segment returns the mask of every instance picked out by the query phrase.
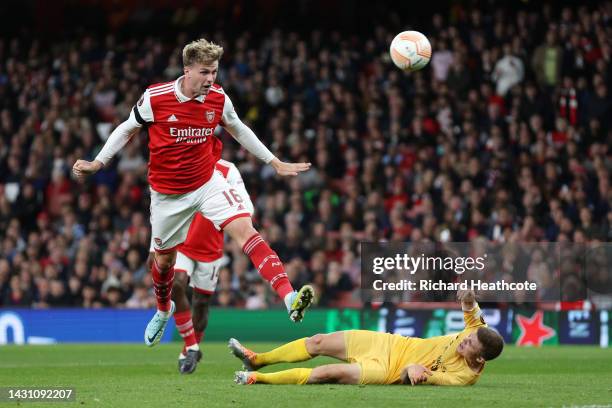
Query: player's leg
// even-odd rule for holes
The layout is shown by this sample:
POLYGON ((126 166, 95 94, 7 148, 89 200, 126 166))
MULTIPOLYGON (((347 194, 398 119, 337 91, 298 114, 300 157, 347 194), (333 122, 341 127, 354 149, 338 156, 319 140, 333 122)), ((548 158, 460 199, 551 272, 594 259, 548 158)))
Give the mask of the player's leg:
POLYGON ((194 329, 197 343, 198 342, 199 344, 202 340, 208 323, 209 309, 211 294, 207 294, 201 293, 194 291, 192 296, 193 306, 193 315, 194 329))
POLYGON ((170 250, 162 253, 156 251, 153 261, 152 269, 151 269, 158 310, 165 312, 169 311, 171 307, 171 296, 174 277, 174 266, 176 259, 177 252, 174 248, 170 250))
MULTIPOLYGON (((156 270, 162 269, 158 266, 158 262, 156 262, 156 255, 154 246, 153 241, 151 238, 151 242, 149 255, 147 259, 146 264, 147 269, 153 272, 154 270, 154 265, 156 270)), ((162 259, 162 263, 163 262, 167 260, 162 259)), ((174 287, 174 282, 173 285, 174 287)))
POLYGON ((175 276, 172 297, 176 305, 176 311, 174 315, 175 323, 178 331, 184 342, 184 344, 178 360, 178 369, 181 374, 189 374, 193 372, 195 368, 185 367, 185 362, 190 361, 194 359, 199 360, 201 355, 195 333, 192 318, 191 304, 189 302, 187 295, 187 289, 189 281, 198 263, 179 251, 177 257, 175 268, 175 276))
POLYGON ((215 291, 217 285, 219 274, 219 270, 222 264, 222 259, 211 262, 197 262, 196 268, 192 276, 190 284, 192 288, 192 304, 194 329, 197 342, 200 343, 204 335, 208 322, 209 308, 210 300, 215 291))
POLYGON ((242 248, 262 277, 267 280, 285 303, 292 319, 297 322, 302 319, 305 309, 311 305, 314 296, 312 288, 308 285, 298 292, 294 292, 280 259, 253 227, 250 215, 243 199, 236 189, 232 188, 222 176, 215 172, 210 181, 206 183, 201 199, 200 208, 202 215, 212 221, 216 227, 227 232, 242 248))
POLYGON ((191 193, 177 196, 161 194, 151 190, 151 213, 152 239, 155 253, 151 268, 151 272, 157 303, 157 312, 145 329, 145 344, 152 347, 161 340, 168 321, 174 311, 175 306, 171 299, 172 289, 174 278, 174 266, 176 259, 176 247, 185 240, 192 219, 196 211, 198 192, 191 193))
POLYGON ((307 351, 312 357, 319 356, 326 356, 335 358, 341 360, 346 361, 347 354, 345 337, 346 333, 344 330, 327 334, 317 334, 306 339, 305 344, 307 351))
POLYGON ((151 347, 160 342, 168 322, 175 310, 175 306, 171 299, 172 288, 174 277, 174 270, 173 266, 176 258, 176 250, 171 250, 161 254, 156 252, 153 261, 151 272, 157 304, 157 311, 145 329, 144 341, 147 346, 151 347))
POLYGON ((235 373, 235 383, 244 385, 251 384, 312 384, 329 383, 352 384, 359 384, 361 375, 361 368, 359 364, 354 363, 352 364, 330 364, 317 367, 313 369, 307 368, 298 368, 286 370, 278 372, 268 373, 241 371, 235 373))
POLYGON ((308 384, 325 383, 356 384, 359 384, 361 373, 361 368, 359 364, 356 363, 346 364, 330 364, 317 367, 312 370, 307 382, 308 384))
POLYGON ((186 349, 185 358, 179 362, 179 371, 183 374, 190 374, 194 372, 199 362, 202 358, 202 353, 199 347, 199 344, 202 338, 208 322, 208 306, 212 295, 199 293, 194 290, 192 294, 192 311, 193 321, 192 332, 194 339, 194 347, 186 349))
POLYGON ((193 289, 190 321, 193 321, 192 329, 193 339, 196 347, 188 348, 185 354, 185 358, 179 368, 182 374, 187 374, 193 373, 202 357, 202 353, 198 346, 202 338, 208 322, 208 309, 211 297, 214 292, 218 278, 218 273, 219 261, 209 262, 200 262, 192 260, 194 269, 191 274, 190 285, 193 289))
POLYGON ((282 263, 277 255, 263 239, 253 226, 250 217, 241 217, 231 221, 223 227, 226 232, 243 248, 244 253, 248 256, 260 275, 270 283, 281 299, 285 299, 289 294, 293 292, 293 288, 286 274, 282 263))
POLYGON ((288 363, 304 361, 320 355, 332 357, 345 361, 346 357, 345 335, 343 331, 326 334, 318 334, 308 338, 302 338, 283 345, 267 352, 257 353, 241 345, 239 341, 235 339, 230 339, 228 346, 234 355, 241 360, 247 370, 253 371, 265 366, 278 363, 288 363))
POLYGON ((187 290, 189 281, 189 275, 181 268, 180 268, 175 263, 175 272, 172 295, 172 299, 175 303, 176 307, 175 318, 178 313, 187 311, 191 312, 191 305, 188 298, 187 294, 187 290))
POLYGON ((250 217, 242 217, 233 220, 224 226, 224 230, 242 247, 244 252, 249 258, 261 276, 270 283, 272 287, 284 302, 290 314, 291 319, 295 321, 302 321, 305 310, 312 304, 314 298, 314 292, 311 286, 305 285, 299 292, 295 292, 285 272, 283 264, 277 254, 265 241, 253 226, 250 217))

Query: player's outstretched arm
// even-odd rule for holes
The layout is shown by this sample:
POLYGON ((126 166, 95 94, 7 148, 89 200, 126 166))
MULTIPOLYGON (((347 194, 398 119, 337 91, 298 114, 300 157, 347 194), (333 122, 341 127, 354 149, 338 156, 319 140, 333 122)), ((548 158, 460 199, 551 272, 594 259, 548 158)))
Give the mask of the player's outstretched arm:
POLYGON ((261 142, 250 128, 242 122, 236 113, 233 104, 228 96, 226 95, 222 119, 224 128, 231 134, 233 138, 241 144, 244 148, 264 162, 271 165, 275 169, 277 174, 283 176, 295 176, 300 172, 307 171, 311 165, 310 163, 290 163, 284 162, 275 157, 273 153, 261 142))
POLYGON ((132 110, 130 117, 122 123, 111 133, 104 146, 97 156, 94 161, 89 161, 78 159, 73 166, 73 172, 76 177, 80 179, 96 173, 104 167, 120 149, 124 147, 134 134, 136 134, 142 125, 136 119, 132 110))
POLYGON ((464 318, 465 328, 469 329, 481 326, 486 326, 482 313, 476 301, 475 296, 475 292, 472 290, 459 290, 457 293, 457 298, 461 303, 464 314, 464 318))

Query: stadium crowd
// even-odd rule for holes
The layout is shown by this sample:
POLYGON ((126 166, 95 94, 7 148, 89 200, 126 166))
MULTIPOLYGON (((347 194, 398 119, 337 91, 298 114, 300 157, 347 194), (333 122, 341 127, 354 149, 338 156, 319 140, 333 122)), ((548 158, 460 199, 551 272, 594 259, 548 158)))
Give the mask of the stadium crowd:
MULTIPOLYGON (((348 35, 334 30, 291 31, 278 29, 259 36, 243 26, 240 31, 219 30, 204 34, 226 48, 217 80, 231 97, 241 117, 277 156, 293 161, 312 161, 313 169, 295 178, 281 179, 245 151, 225 132, 218 134, 225 146, 223 157, 238 165, 256 208, 254 222, 280 256, 295 287, 312 281, 323 306, 360 304, 359 241, 460 241, 605 243, 612 240, 612 151, 612 75, 612 2, 588 6, 556 8, 542 3, 537 10, 499 8, 489 13, 455 6, 415 28, 429 36, 434 51, 430 65, 420 72, 405 74, 391 64, 387 50, 393 36, 404 28, 396 16, 391 24, 348 35)), ((199 33, 157 37, 150 35, 117 36, 111 30, 49 43, 35 36, 0 38, 0 307, 152 307, 151 278, 145 266, 150 240, 146 131, 134 138, 111 165, 84 183, 71 178, 70 169, 77 158, 93 159, 114 127, 125 119, 147 85, 174 79, 182 74, 181 49, 199 33)), ((215 305, 266 309, 276 301, 238 246, 226 242, 226 266, 221 270, 215 305)), ((564 292, 584 292, 584 282, 572 268, 551 267, 538 255, 524 272, 545 286, 561 280, 564 292)), ((175 18, 190 22, 189 10, 175 18)), ((610 284, 610 276, 603 274, 601 284, 610 284)))

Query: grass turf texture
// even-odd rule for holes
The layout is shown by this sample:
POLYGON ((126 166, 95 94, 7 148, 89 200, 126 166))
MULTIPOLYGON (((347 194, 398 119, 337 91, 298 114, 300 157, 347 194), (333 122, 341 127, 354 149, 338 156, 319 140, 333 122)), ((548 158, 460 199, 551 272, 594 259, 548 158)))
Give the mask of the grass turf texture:
MULTIPOLYGON (((371 407, 375 406, 456 407, 556 407, 612 404, 612 350, 593 347, 565 346, 539 348, 523 348, 507 347, 500 359, 490 363, 478 384, 472 387, 350 386, 340 385, 286 386, 257 385, 253 386, 238 386, 233 383, 233 372, 241 367, 239 361, 230 355, 225 344, 208 342, 203 345, 204 358, 194 375, 182 376, 177 373, 176 361, 180 344, 162 345, 149 349, 142 345, 67 345, 45 346, 0 346, 0 387, 76 387, 76 403, 42 403, 22 402, 20 406, 31 407, 84 406, 107 407, 292 407, 371 407)), ((285 364, 269 367, 263 371, 274 371, 294 366, 313 366, 334 360, 320 357, 314 360, 296 365, 285 364)), ((272 344, 246 344, 257 351, 273 348, 272 344)), ((18 406, 18 404, 0 402, 0 406, 18 406)))

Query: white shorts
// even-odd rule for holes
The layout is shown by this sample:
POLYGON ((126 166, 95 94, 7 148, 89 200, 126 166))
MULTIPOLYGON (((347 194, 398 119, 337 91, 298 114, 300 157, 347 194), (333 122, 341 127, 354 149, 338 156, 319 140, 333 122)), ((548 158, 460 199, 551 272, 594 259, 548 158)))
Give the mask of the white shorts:
POLYGON ((183 194, 163 194, 151 189, 151 213, 152 241, 157 252, 168 252, 185 241, 192 219, 197 211, 212 222, 218 230, 222 230, 224 226, 233 220, 240 217, 250 217, 250 213, 240 192, 230 185, 227 180, 216 170, 209 181, 195 191, 183 194))
POLYGON ((175 273, 186 273, 190 277, 190 281, 189 285, 195 290, 200 293, 207 294, 213 294, 217 284, 219 275, 219 271, 226 263, 224 257, 212 262, 199 262, 188 257, 179 251, 178 251, 175 265, 174 267, 175 273))

